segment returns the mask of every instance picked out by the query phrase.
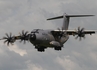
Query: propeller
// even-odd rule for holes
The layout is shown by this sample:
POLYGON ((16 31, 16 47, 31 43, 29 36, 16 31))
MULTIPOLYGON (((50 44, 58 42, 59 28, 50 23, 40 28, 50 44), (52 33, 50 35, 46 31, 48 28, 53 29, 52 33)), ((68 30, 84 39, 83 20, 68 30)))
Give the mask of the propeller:
POLYGON ((62 29, 58 28, 58 29, 60 33, 57 35, 61 38, 64 34, 63 27, 62 29), (62 30, 62 31, 61 32, 61 30, 62 30))
POLYGON ((4 34, 7 36, 5 37, 4 37, 1 39, 0 40, 5 40, 4 43, 7 43, 8 47, 10 43, 12 46, 15 41, 15 37, 11 35, 13 34, 11 32, 8 36, 8 33, 4 34))
POLYGON ((77 31, 76 29, 77 36, 75 38, 76 40, 79 36, 79 39, 81 42, 82 38, 85 38, 84 28, 81 29, 79 26, 77 31))
POLYGON ((18 34, 20 34, 20 37, 21 41, 20 42, 24 41, 24 45, 26 43, 26 39, 27 41, 29 37, 28 35, 28 31, 24 32, 24 30, 21 31, 23 32, 18 34))

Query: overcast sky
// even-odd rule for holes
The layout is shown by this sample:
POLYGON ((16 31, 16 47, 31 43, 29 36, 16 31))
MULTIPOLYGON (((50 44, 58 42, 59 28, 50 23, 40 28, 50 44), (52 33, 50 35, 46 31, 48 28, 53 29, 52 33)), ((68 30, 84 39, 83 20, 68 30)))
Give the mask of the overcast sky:
MULTIPOLYGON (((86 29, 88 29, 97 30, 97 5, 97 0, 0 0, 0 38, 1 38, 6 35, 4 34, 7 33, 13 32, 13 35, 17 35, 23 30, 28 31, 30 32, 31 30, 39 28, 40 29, 57 29, 59 26, 59 29, 62 25, 62 19, 50 21, 45 20, 48 18, 62 15, 63 13, 72 14, 91 14, 96 15, 96 16, 92 17, 76 18, 71 18, 70 20, 69 29, 74 29, 78 27, 78 26, 83 27, 86 29)), ((49 49, 51 48, 46 49, 45 52, 38 52, 30 42, 25 43, 27 44, 19 43, 17 40, 13 46, 7 47, 7 45, 2 43, 4 42, 2 41, 0 41, 0 70, 96 70, 97 68, 97 34, 93 35, 87 35, 86 38, 81 41, 77 40, 75 40, 75 37, 71 36, 70 37, 68 41, 64 44, 64 49, 63 47, 62 51, 56 51, 53 49, 49 49)))

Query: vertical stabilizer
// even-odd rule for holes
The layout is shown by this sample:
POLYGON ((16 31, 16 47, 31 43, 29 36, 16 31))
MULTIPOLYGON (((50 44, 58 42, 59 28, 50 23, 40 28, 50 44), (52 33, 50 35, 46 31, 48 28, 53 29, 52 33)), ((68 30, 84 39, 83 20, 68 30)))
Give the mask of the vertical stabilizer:
POLYGON ((63 16, 63 24, 62 29, 64 30, 68 30, 69 22, 69 16, 68 18, 66 12, 63 16))

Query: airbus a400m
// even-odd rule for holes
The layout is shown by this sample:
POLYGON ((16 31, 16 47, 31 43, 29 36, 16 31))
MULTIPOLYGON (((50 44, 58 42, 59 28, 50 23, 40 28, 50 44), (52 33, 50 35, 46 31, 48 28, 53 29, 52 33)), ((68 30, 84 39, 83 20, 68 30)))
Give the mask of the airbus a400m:
POLYGON ((86 30, 83 28, 78 27, 78 29, 76 30, 68 30, 69 22, 70 17, 82 17, 95 16, 93 15, 67 15, 66 13, 61 16, 56 17, 47 19, 47 20, 51 20, 63 18, 63 24, 61 29, 54 30, 50 30, 36 29, 32 30, 30 33, 26 31, 27 32, 23 31, 21 31, 23 32, 19 34, 21 35, 14 36, 13 37, 11 32, 9 35, 6 33, 6 37, 4 37, 0 40, 5 40, 4 43, 7 43, 8 47, 10 45, 8 44, 13 44, 16 40, 20 40, 20 42, 24 41, 24 44, 26 41, 30 41, 35 47, 38 51, 43 52, 44 52, 46 48, 51 47, 49 48, 54 48, 56 50, 61 50, 63 46, 64 43, 69 39, 69 35, 74 35, 74 36, 76 35, 75 39, 76 38, 77 40, 78 36, 80 41, 83 37, 84 39, 86 34, 90 34, 90 35, 95 33, 95 30, 86 30))

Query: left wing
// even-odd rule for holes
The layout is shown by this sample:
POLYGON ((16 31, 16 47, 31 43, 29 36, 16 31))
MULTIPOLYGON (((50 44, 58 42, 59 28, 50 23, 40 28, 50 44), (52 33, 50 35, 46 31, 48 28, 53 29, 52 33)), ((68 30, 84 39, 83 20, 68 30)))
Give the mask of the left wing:
POLYGON ((78 30, 62 30, 58 29, 60 30, 55 30, 51 31, 52 35, 56 38, 66 37, 64 36, 69 35, 74 35, 72 36, 78 35, 74 38, 77 39, 79 36, 79 40, 81 40, 81 38, 85 38, 86 33, 87 34, 91 34, 90 35, 95 33, 97 31, 95 30, 84 30, 84 28, 80 29, 79 27, 78 30))
POLYGON ((75 38, 81 37, 79 38, 84 37, 84 39, 86 34, 90 34, 90 35, 95 33, 96 31, 97 33, 97 30, 85 30, 83 27, 82 30, 79 26, 77 30, 76 29, 74 30, 66 30, 60 29, 51 31, 51 33, 54 35, 52 36, 59 37, 57 36, 62 37, 66 35, 73 35, 73 36, 77 35, 77 37, 75 38))
MULTIPOLYGON (((62 32, 67 34, 70 35, 76 35, 79 34, 77 33, 81 31, 76 30, 53 30, 52 33, 58 33, 62 32)), ((91 34, 89 35, 94 34, 95 34, 96 30, 85 30, 81 32, 85 34, 91 34)))

